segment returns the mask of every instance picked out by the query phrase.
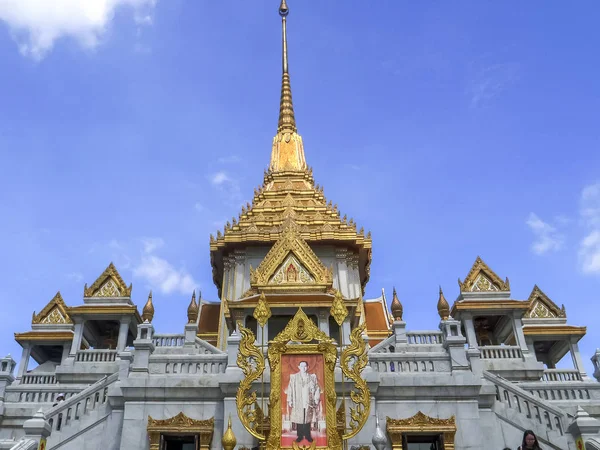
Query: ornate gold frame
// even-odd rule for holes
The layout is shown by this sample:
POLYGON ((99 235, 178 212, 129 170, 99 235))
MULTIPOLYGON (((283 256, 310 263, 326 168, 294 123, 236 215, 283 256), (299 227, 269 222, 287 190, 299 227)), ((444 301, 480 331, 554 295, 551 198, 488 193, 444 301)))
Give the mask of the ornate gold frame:
POLYGON ((162 433, 181 434, 195 434, 199 435, 200 443, 200 450, 209 450, 213 435, 214 429, 214 417, 206 420, 200 420, 192 419, 181 412, 172 418, 161 420, 154 419, 148 415, 148 421, 147 430, 150 442, 150 450, 159 450, 160 446, 160 437, 162 433))
POLYGON ((443 437, 443 446, 444 450, 455 450, 455 444, 454 444, 456 429, 455 416, 445 419, 433 418, 425 415, 420 411, 412 417, 405 419, 393 419, 387 416, 386 425, 387 432, 392 442, 392 450, 403 450, 402 438, 404 434, 441 434, 443 437))
MULTIPOLYGON (((353 383, 349 397, 354 406, 349 409, 350 424, 346 425, 346 411, 344 399, 340 408, 336 411, 336 394, 334 372, 337 360, 337 349, 334 341, 316 326, 306 315, 301 307, 282 332, 269 342, 268 355, 271 371, 269 410, 275 412, 266 419, 257 401, 257 394, 252 385, 264 374, 265 362, 263 353, 255 344, 255 338, 252 332, 238 323, 241 337, 237 363, 245 375, 236 394, 236 401, 239 419, 247 431, 253 436, 261 441, 266 441, 266 450, 280 450, 282 420, 281 413, 281 356, 287 354, 322 354, 324 361, 324 383, 327 438, 327 448, 333 450, 342 450, 342 441, 355 436, 363 427, 368 417, 370 408, 370 393, 366 381, 362 378, 361 373, 367 363, 367 351, 366 344, 362 337, 364 326, 356 327, 350 335, 350 344, 341 352, 340 363, 343 375, 353 383)), ((298 450, 298 446, 295 442, 291 448, 298 450)), ((314 442, 311 449, 317 448, 314 442)))

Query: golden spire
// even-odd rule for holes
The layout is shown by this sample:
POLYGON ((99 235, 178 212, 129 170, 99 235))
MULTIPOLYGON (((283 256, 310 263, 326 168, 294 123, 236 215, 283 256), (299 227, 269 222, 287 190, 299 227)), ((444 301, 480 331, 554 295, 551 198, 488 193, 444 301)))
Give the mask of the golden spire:
POLYGON ((152 322, 155 310, 153 305, 152 298, 152 291, 150 291, 147 302, 146 303, 143 309, 142 319, 145 323, 146 319, 148 322, 152 322))
POLYGON ((282 0, 279 10, 279 13, 282 19, 282 84, 280 104, 280 111, 278 125, 278 132, 287 131, 292 133, 297 131, 296 126, 293 107, 290 80, 288 69, 287 37, 286 18, 289 13, 286 0, 282 0))
POLYGON ((447 320, 449 316, 450 312, 450 308, 449 305, 444 296, 441 286, 440 285, 439 292, 439 297, 437 305, 438 312, 442 320, 447 320))
POLYGON ((232 450, 236 447, 237 440, 233 432, 231 425, 231 416, 230 414, 228 421, 228 426, 222 438, 222 445, 224 449, 225 450, 232 450))
POLYGON ((197 321, 198 315, 199 310, 198 305, 196 302, 196 294, 194 289, 193 293, 192 298, 187 310, 188 319, 188 323, 194 323, 197 321))
POLYGON ((403 307, 401 303, 398 298, 396 291, 394 286, 393 291, 393 299, 391 305, 392 314, 394 318, 394 320, 402 321, 403 311, 403 307))
POLYGON ((270 170, 274 172, 291 171, 303 171, 307 169, 304 153, 303 145, 301 137, 297 134, 297 130, 293 106, 290 79, 288 68, 287 33, 287 25, 286 18, 289 12, 286 0, 282 0, 279 9, 279 13, 282 19, 282 81, 279 116, 277 134, 274 139, 273 144, 270 166, 270 170))

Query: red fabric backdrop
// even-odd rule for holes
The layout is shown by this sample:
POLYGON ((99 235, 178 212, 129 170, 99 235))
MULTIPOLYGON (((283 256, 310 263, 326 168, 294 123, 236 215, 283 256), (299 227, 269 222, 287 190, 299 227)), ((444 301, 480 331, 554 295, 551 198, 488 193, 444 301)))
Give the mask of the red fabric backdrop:
POLYGON ((287 414, 287 397, 285 393, 289 383, 290 374, 295 373, 299 371, 298 366, 301 361, 306 361, 308 364, 308 372, 316 375, 322 393, 321 398, 322 407, 325 408, 326 406, 323 401, 324 397, 323 393, 325 388, 324 377, 324 362, 323 355, 319 354, 314 355, 298 354, 285 354, 281 356, 281 394, 280 398, 282 414, 287 414))

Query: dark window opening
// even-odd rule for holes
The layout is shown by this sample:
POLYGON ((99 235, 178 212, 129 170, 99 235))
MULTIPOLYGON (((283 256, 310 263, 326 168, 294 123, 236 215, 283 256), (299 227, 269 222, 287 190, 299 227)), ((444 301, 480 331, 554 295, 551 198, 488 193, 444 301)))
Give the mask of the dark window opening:
POLYGON ((403 435, 403 450, 443 450, 443 447, 441 439, 441 435, 403 435))
POLYGON ((162 435, 161 438, 162 443, 161 450, 199 450, 199 441, 197 436, 193 435, 162 435))

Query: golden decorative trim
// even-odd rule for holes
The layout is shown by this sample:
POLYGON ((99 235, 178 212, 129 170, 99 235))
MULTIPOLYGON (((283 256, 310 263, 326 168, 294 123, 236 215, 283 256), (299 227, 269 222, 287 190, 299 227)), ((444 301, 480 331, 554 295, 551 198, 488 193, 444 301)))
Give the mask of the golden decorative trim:
POLYGON ((56 341, 68 341, 73 339, 73 332, 58 331, 54 332, 50 331, 29 331, 22 333, 14 333, 15 340, 18 342, 23 341, 43 341, 47 340, 56 341))
MULTIPOLYGON (((281 237, 269 251, 256 270, 250 268, 250 281, 251 287, 260 290, 277 288, 284 284, 287 289, 293 286, 294 290, 300 290, 306 286, 315 285, 325 290, 332 285, 333 277, 331 270, 327 269, 300 235, 296 226, 290 222, 284 231, 281 237), (291 253, 297 259, 298 263, 306 269, 309 275, 307 279, 301 280, 299 274, 294 273, 294 278, 288 278, 282 283, 274 283, 273 278, 275 274, 287 260, 291 253)), ((300 269, 292 266, 296 272, 300 269)), ((288 269, 283 267, 284 271, 288 269)))
POLYGON ((85 315, 104 315, 108 314, 121 315, 135 315, 139 322, 142 322, 139 314, 135 305, 113 305, 108 304, 104 305, 83 305, 72 307, 67 307, 67 311, 70 316, 85 315))
POLYGON ((366 382, 361 374, 368 362, 367 347, 365 341, 361 338, 367 324, 362 324, 351 331, 350 336, 350 345, 345 348, 341 353, 340 360, 340 365, 344 376, 351 380, 354 384, 350 394, 350 398, 355 406, 350 408, 350 413, 349 432, 343 434, 342 439, 347 440, 355 436, 362 429, 368 418, 370 409, 370 391, 366 382))
POLYGON ((387 416, 386 423, 386 428, 392 442, 392 450, 402 450, 402 439, 404 434, 439 434, 443 436, 443 450, 455 450, 455 436, 457 429, 455 420, 455 416, 445 419, 433 418, 425 415, 420 411, 412 417, 405 419, 393 419, 387 416))
POLYGON ((255 344, 255 337, 251 330, 245 327, 238 321, 238 327, 241 337, 237 359, 237 364, 244 374, 244 378, 240 383, 236 396, 236 403, 239 419, 246 430, 254 437, 262 441, 266 439, 265 435, 261 433, 258 429, 262 422, 255 407, 257 398, 257 392, 253 390, 252 384, 261 377, 264 371, 265 363, 263 352, 255 344))
POLYGON ((43 323, 54 324, 71 324, 73 323, 67 312, 67 307, 59 291, 58 291, 52 299, 37 315, 33 312, 32 324, 39 324, 43 323))
POLYGON ((84 289, 84 297, 131 297, 132 284, 128 288, 112 262, 90 287, 85 284, 84 289))
POLYGON ((537 336, 559 335, 564 336, 564 335, 583 336, 586 334, 587 327, 581 327, 565 325, 559 326, 545 325, 530 325, 528 324, 523 327, 523 331, 524 335, 537 336))
POLYGON ((271 311, 268 304, 264 293, 261 293, 260 298, 259 296, 259 301, 253 313, 253 317, 256 319, 258 324, 262 327, 264 327, 268 320, 272 315, 271 311))
POLYGON ((560 309, 536 284, 534 287, 528 299, 529 305, 529 309, 525 315, 526 318, 565 318, 567 317, 564 303, 560 309))
POLYGON ((200 441, 200 450, 209 450, 213 435, 214 429, 214 418, 203 420, 192 419, 181 412, 172 418, 161 420, 154 419, 148 415, 148 421, 147 430, 150 442, 150 450, 159 450, 160 442, 160 437, 162 433, 175 434, 190 434, 199 435, 200 441))
POLYGON ((498 275, 478 256, 477 257, 464 282, 461 281, 459 277, 458 281, 461 292, 482 291, 510 291, 510 284, 508 278, 503 282, 498 275))
POLYGON ((331 316, 334 318, 339 327, 343 322, 348 315, 348 310, 343 300, 342 293, 337 289, 333 301, 330 311, 331 316))

